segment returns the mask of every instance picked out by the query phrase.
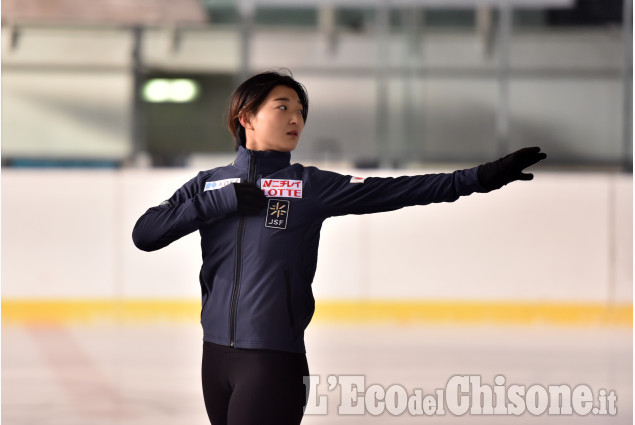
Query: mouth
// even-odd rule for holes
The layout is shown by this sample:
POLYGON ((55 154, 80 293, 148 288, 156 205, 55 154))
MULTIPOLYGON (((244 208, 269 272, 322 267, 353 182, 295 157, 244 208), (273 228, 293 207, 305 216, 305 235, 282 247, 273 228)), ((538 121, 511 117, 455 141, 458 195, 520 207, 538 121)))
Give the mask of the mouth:
POLYGON ((295 136, 293 137, 298 137, 298 132, 296 131, 291 131, 286 133, 288 134, 286 135, 295 136))

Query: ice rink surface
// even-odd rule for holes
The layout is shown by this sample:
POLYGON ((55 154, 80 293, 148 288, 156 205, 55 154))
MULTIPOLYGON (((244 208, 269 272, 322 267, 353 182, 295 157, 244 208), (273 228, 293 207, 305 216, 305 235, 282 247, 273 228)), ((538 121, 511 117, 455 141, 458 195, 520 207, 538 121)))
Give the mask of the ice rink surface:
MULTIPOLYGON (((308 328, 306 339, 310 373, 320 379, 316 392, 329 414, 306 414, 302 424, 593 424, 633 424, 633 333, 631 328, 527 326, 453 326, 342 325, 315 323, 308 328), (376 417, 367 411, 364 415, 337 414, 343 398, 340 383, 328 389, 328 377, 332 375, 339 380, 348 375, 362 376, 366 389, 375 383, 385 389, 397 384, 410 394, 420 388, 425 396, 443 388, 453 376, 479 375, 482 383, 493 387, 496 375, 505 376, 505 390, 512 385, 568 385, 572 388, 582 384, 589 385, 595 397, 601 389, 616 392, 617 415, 543 415, 499 416, 466 414, 458 417, 446 411, 445 415, 415 416, 406 411, 398 416, 385 411, 376 417)), ((69 326, 4 324, 2 328, 2 424, 7 425, 99 425, 113 424, 140 425, 207 424, 200 382, 202 331, 197 323, 159 323, 115 325, 110 323, 69 326)))

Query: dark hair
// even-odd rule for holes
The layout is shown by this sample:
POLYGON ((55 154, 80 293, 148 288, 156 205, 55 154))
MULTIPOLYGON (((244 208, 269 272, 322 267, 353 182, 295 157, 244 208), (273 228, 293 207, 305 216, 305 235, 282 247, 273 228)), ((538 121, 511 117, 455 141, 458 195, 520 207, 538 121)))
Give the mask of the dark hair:
POLYGON ((256 113, 258 109, 272 90, 277 86, 285 86, 295 90, 303 107, 302 114, 305 123, 308 115, 308 95, 304 86, 293 78, 291 71, 284 68, 278 71, 268 71, 252 76, 241 84, 234 92, 231 97, 227 118, 228 129, 235 139, 236 146, 236 150, 241 146, 245 147, 246 141, 245 130, 239 120, 239 113, 256 113))

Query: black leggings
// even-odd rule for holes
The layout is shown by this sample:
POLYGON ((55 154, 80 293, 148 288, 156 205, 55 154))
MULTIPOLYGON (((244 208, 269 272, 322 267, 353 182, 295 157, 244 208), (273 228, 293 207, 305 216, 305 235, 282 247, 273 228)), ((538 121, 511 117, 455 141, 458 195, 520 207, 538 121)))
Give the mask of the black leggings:
POLYGON ((202 377, 203 395, 208 416, 212 425, 296 425, 301 423, 307 395, 303 377, 310 375, 305 354, 269 350, 232 348, 207 342, 203 343, 202 377))

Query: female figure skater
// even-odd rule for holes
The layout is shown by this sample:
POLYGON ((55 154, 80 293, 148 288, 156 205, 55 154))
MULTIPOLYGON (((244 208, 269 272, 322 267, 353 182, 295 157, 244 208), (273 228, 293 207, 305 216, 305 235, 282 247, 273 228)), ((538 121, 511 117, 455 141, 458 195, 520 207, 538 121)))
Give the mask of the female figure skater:
POLYGON ((314 300, 311 287, 316 268, 320 228, 325 219, 335 216, 374 213, 436 202, 451 202, 475 192, 485 193, 517 180, 530 180, 534 176, 521 171, 547 157, 539 148, 524 148, 496 161, 451 173, 392 178, 359 178, 290 163, 290 152, 296 148, 308 115, 308 96, 303 86, 286 73, 266 72, 251 77, 238 87, 231 98, 227 124, 236 141, 237 157, 230 165, 201 172, 158 206, 151 208, 140 217, 132 231, 135 246, 145 251, 157 250, 196 230, 200 232, 203 263, 200 273, 202 296, 201 322, 204 332, 202 371, 203 393, 207 412, 212 425, 285 425, 300 424, 307 395, 303 377, 309 375, 303 337, 314 311, 314 300))

